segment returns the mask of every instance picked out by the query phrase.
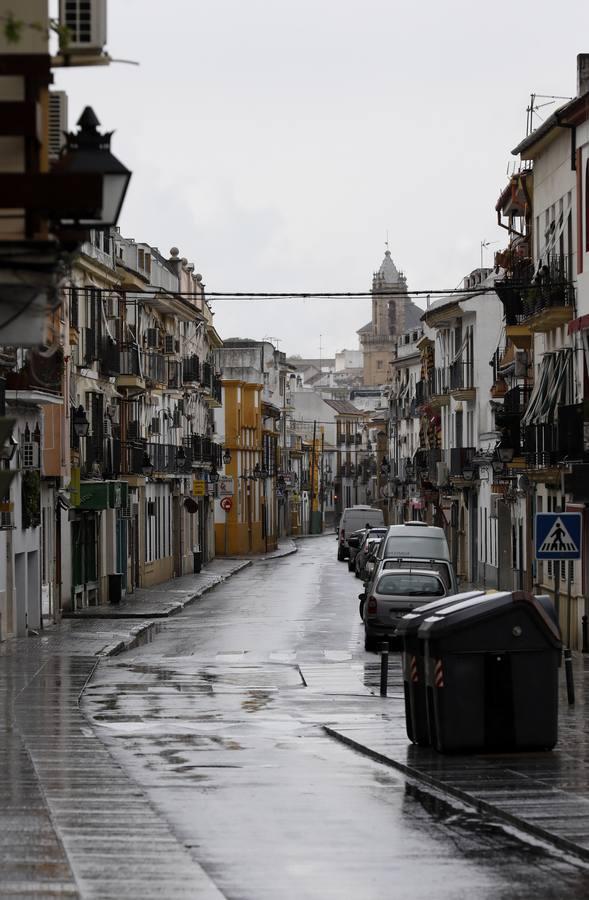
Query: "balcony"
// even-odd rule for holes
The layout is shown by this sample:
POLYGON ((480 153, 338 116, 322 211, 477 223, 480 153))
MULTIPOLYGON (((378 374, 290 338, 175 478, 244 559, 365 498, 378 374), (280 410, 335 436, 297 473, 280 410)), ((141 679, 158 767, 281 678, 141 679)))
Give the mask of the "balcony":
POLYGON ((459 359, 450 366, 449 375, 450 392, 455 400, 464 401, 476 399, 476 388, 474 384, 474 366, 472 361, 465 362, 459 359))
POLYGON ((119 352, 119 370, 116 376, 116 387, 130 389, 135 392, 144 391, 146 386, 142 370, 140 356, 140 350, 136 344, 121 344, 119 352))
POLYGON ((198 356, 194 355, 183 359, 182 367, 183 379, 183 384, 194 383, 200 383, 200 362, 198 356))
POLYGON ((164 387, 167 383, 167 361, 165 356, 159 352, 147 351, 142 354, 142 359, 141 359, 143 374, 146 382, 152 386, 159 386, 164 387))
POLYGON ((178 361, 170 359, 167 359, 167 387, 171 390, 181 390, 183 378, 182 371, 182 364, 178 361))
POLYGON ((197 466, 208 464, 219 468, 222 464, 222 449, 221 445, 213 441, 208 437, 200 435, 193 435, 184 439, 183 443, 186 453, 190 452, 191 464, 197 466))
POLYGON ((117 341, 107 336, 102 340, 102 344, 100 356, 100 366, 101 374, 108 377, 112 376, 117 377, 120 371, 120 348, 117 341))
POLYGON ((450 401, 449 388, 449 382, 448 369, 440 367, 432 371, 429 376, 430 386, 430 403, 432 407, 440 407, 448 405, 450 401))
POLYGON ((430 385, 429 381, 425 379, 421 379, 416 384, 415 401, 417 407, 422 406, 428 403, 430 399, 430 385))
POLYGON ((449 458, 449 476, 455 478, 464 479, 464 468, 472 464, 472 461, 475 454, 475 448, 471 447, 462 447, 460 448, 451 448, 449 458))
POLYGON ((576 462, 587 462, 587 455, 584 448, 584 420, 583 403, 560 406, 556 419, 548 423, 529 426, 524 429, 523 446, 526 469, 531 477, 535 480, 560 484, 561 466, 576 462))
POLYGON ((495 283, 495 290, 504 307, 507 334, 517 346, 530 346, 517 341, 526 337, 526 332, 545 333, 570 321, 574 315, 574 287, 568 274, 568 258, 559 256, 551 256, 538 270, 530 260, 517 261, 504 280, 495 283))

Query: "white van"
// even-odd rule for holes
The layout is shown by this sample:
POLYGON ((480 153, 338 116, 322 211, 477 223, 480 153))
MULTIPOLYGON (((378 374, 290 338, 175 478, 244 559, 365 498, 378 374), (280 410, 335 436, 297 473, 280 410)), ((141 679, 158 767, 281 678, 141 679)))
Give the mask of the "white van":
POLYGON ((346 538, 350 536, 352 532, 363 528, 367 525, 370 527, 375 527, 384 526, 383 510, 368 506, 359 505, 351 507, 345 508, 342 514, 339 525, 338 534, 338 544, 337 559, 342 562, 349 557, 349 548, 346 538))
POLYGON ((408 522, 408 523, 390 526, 378 550, 377 560, 388 558, 399 558, 403 559, 416 558, 422 558, 444 560, 450 560, 450 554, 445 534, 442 528, 419 522, 408 522))

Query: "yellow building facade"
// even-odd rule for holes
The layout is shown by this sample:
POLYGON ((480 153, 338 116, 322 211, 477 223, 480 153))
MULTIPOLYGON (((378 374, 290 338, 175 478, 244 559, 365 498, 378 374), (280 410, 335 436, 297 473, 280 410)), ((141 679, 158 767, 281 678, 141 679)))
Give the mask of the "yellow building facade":
POLYGON ((264 436, 267 430, 264 426, 262 392, 263 384, 236 380, 223 380, 223 405, 225 436, 224 446, 232 458, 225 465, 225 475, 232 478, 234 487, 231 510, 222 510, 215 523, 216 555, 244 555, 252 553, 262 553, 276 548, 276 536, 271 528, 273 493, 269 484, 271 480, 264 458, 264 436))

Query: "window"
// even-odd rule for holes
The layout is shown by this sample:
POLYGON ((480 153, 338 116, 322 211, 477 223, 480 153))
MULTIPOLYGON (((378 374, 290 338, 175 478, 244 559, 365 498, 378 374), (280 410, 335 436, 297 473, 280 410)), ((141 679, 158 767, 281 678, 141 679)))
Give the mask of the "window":
POLYGON ((420 574, 409 572, 401 574, 397 573, 382 575, 376 587, 375 593, 391 596, 418 597, 444 596, 445 592, 442 582, 434 575, 420 574))
POLYGON ((383 360, 379 360, 381 359, 377 360, 377 369, 379 369, 379 370, 383 368, 383 360))

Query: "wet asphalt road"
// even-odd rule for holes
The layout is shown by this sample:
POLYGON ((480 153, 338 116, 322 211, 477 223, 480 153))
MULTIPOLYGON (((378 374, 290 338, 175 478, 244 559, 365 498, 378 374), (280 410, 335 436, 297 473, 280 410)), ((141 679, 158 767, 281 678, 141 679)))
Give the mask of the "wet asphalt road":
POLYGON ((334 742, 322 732, 322 724, 341 724, 380 716, 390 719, 390 728, 402 728, 400 666, 393 653, 389 699, 378 698, 378 658, 364 652, 357 598, 361 585, 335 557, 335 539, 328 537, 301 543, 297 555, 252 566, 162 626, 153 642, 100 665, 86 691, 82 709, 119 763, 141 787, 206 874, 210 889, 195 885, 194 897, 218 895, 241 900, 426 898, 586 897, 589 870, 523 841, 496 825, 420 789, 396 773, 334 742))

